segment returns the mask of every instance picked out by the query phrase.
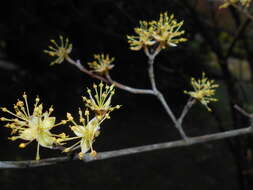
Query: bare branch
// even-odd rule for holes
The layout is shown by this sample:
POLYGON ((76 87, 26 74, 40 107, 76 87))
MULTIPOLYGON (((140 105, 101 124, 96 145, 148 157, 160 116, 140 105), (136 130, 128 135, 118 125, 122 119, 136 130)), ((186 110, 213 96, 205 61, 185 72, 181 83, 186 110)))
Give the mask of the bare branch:
POLYGON ((86 74, 87 74, 92 77, 103 81, 107 83, 109 83, 113 84, 117 87, 121 89, 129 92, 135 94, 149 94, 153 95, 155 93, 151 90, 149 89, 143 89, 133 88, 122 84, 111 79, 110 75, 108 73, 105 78, 92 72, 88 70, 81 64, 79 60, 75 61, 73 59, 69 58, 65 59, 71 64, 78 68, 81 71, 86 74))
POLYGON ((113 84, 117 87, 121 89, 129 92, 135 94, 147 94, 154 95, 154 91, 150 89, 143 89, 133 88, 122 84, 118 82, 113 80, 108 72, 106 75, 107 80, 112 84, 113 84))
POLYGON ((243 109, 239 106, 238 105, 234 105, 234 108, 238 111, 243 115, 249 118, 253 118, 253 115, 252 115, 248 113, 243 109))
MULTIPOLYGON (((180 140, 169 142, 147 145, 123 149, 98 153, 96 157, 84 156, 83 161, 86 162, 90 162, 99 160, 103 160, 117 157, 136 154, 140 153, 147 152, 164 149, 168 149, 172 148, 190 146, 196 144, 205 143, 211 141, 233 137, 241 135, 249 134, 253 133, 252 126, 248 126, 250 127, 239 129, 217 133, 195 137, 190 138, 186 141, 184 140, 180 140)), ((17 169, 37 167, 52 165, 59 163, 66 162, 79 159, 78 154, 73 157, 69 157, 67 156, 50 158, 46 159, 42 159, 38 161, 34 160, 20 161, 0 161, 0 169, 17 169)))
POLYGON ((253 16, 245 9, 244 9, 241 7, 235 4, 232 4, 233 7, 237 9, 237 10, 241 12, 247 17, 253 21, 253 16))
POLYGON ((182 138, 186 141, 187 141, 187 137, 183 129, 181 124, 176 118, 171 109, 167 103, 163 95, 157 88, 155 79, 154 68, 154 61, 156 56, 160 51, 161 50, 159 46, 154 53, 155 54, 150 54, 147 48, 144 49, 144 51, 148 58, 149 67, 148 70, 150 80, 152 88, 154 92, 154 94, 158 99, 160 101, 166 112, 172 120, 175 126, 179 132, 182 138))
POLYGON ((104 78, 99 75, 97 75, 94 73, 88 70, 81 64, 79 60, 75 61, 69 57, 65 59, 71 64, 77 67, 78 69, 86 74, 87 74, 93 78, 97 78, 96 79, 106 82, 107 83, 109 82, 104 78))
POLYGON ((191 108, 196 102, 196 100, 191 97, 190 97, 187 102, 182 112, 181 113, 180 118, 179 116, 178 121, 182 126, 182 123, 185 117, 191 108))

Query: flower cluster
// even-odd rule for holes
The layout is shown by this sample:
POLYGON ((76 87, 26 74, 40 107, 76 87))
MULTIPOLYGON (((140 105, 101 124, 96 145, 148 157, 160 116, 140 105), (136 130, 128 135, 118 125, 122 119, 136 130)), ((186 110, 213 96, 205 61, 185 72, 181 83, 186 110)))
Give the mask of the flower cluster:
POLYGON ((87 92, 89 96, 87 99, 87 97, 83 97, 83 101, 85 102, 85 105, 93 111, 97 117, 104 117, 106 114, 106 117, 109 117, 109 113, 112 111, 121 107, 120 105, 112 106, 111 105, 111 99, 115 92, 114 89, 114 85, 109 86, 107 85, 103 86, 105 85, 101 82, 99 85, 99 88, 95 83, 93 86, 95 93, 95 95, 93 96, 90 89, 87 89, 87 92))
POLYGON ((242 5, 241 6, 245 7, 249 7, 251 2, 251 0, 224 0, 224 3, 218 8, 226 8, 231 5, 234 4, 238 3, 242 5))
POLYGON ((37 141, 37 147, 36 160, 40 160, 39 147, 52 148, 55 146, 64 145, 68 141, 79 139, 79 141, 70 147, 64 149, 64 152, 69 152, 74 150, 80 146, 81 150, 79 154, 80 158, 83 158, 84 154, 91 150, 90 156, 95 156, 96 154, 92 145, 95 139, 100 134, 100 126, 103 121, 110 118, 109 113, 115 109, 120 109, 119 105, 112 107, 111 104, 111 99, 114 93, 114 87, 105 85, 105 91, 102 90, 104 85, 101 81, 99 85, 100 90, 99 91, 94 83, 94 86, 96 93, 93 98, 88 88, 89 98, 84 98, 87 108, 84 112, 79 107, 79 122, 76 122, 70 113, 67 113, 67 119, 56 124, 56 118, 50 115, 55 110, 51 106, 48 111, 43 111, 43 107, 38 96, 35 100, 34 108, 32 112, 30 112, 29 105, 27 100, 27 96, 24 92, 23 99, 25 100, 18 100, 16 104, 14 104, 14 112, 10 111, 4 107, 0 110, 12 116, 12 118, 1 117, 0 120, 6 122, 5 127, 10 128, 12 136, 8 138, 13 141, 19 139, 23 140, 26 142, 18 144, 20 148, 24 148, 33 141, 37 141), (55 127, 69 123, 71 123, 70 127, 76 136, 70 137, 64 133, 59 134, 55 134, 50 131, 55 127), (90 120, 90 113, 89 109, 94 112, 94 116, 90 120))
POLYGON ((164 49, 170 46, 177 46, 178 43, 183 42, 187 40, 186 38, 182 38, 181 35, 183 35, 185 31, 181 30, 180 30, 183 24, 183 21, 179 22, 175 19, 173 14, 169 16, 168 15, 166 11, 165 13, 161 14, 160 13, 160 17, 158 21, 149 21, 151 22, 144 21, 140 21, 140 27, 138 27, 134 29, 136 34, 138 35, 134 36, 127 36, 131 51, 132 50, 136 50, 136 51, 158 44, 158 47, 164 49))
POLYGON ((48 45, 49 50, 45 50, 43 51, 49 55, 49 56, 56 57, 56 59, 50 63, 52 64, 50 65, 58 64, 62 63, 64 60, 68 58, 70 53, 71 53, 72 49, 72 44, 70 43, 68 38, 64 39, 63 36, 60 36, 60 44, 57 44, 55 40, 51 40, 49 41, 53 44, 49 46, 48 45))
POLYGON ((191 84, 194 90, 195 91, 185 91, 183 92, 198 100, 202 104, 209 110, 207 111, 211 111, 211 110, 208 106, 209 103, 213 101, 219 101, 217 100, 218 99, 211 97, 215 95, 215 88, 219 87, 218 86, 218 84, 215 84, 213 80, 209 80, 206 76, 205 78, 205 73, 202 74, 202 79, 199 79, 197 80, 194 78, 191 79, 191 84))
POLYGON ((104 55, 105 54, 95 54, 94 57, 95 60, 93 62, 89 62, 88 64, 91 69, 95 72, 102 75, 105 74, 114 67, 114 66, 115 65, 111 64, 115 59, 114 57, 110 58, 108 54, 104 55))
POLYGON ((14 112, 9 111, 7 108, 1 108, 2 111, 8 113, 15 118, 9 118, 1 117, 0 120, 8 122, 5 127, 12 129, 11 135, 17 134, 9 138, 9 139, 13 141, 19 139, 26 141, 26 143, 19 144, 19 148, 24 148, 33 141, 37 141, 37 147, 36 160, 40 159, 39 150, 40 146, 52 149, 53 145, 61 144, 61 137, 66 135, 64 133, 57 135, 50 132, 51 129, 62 124, 66 124, 67 120, 63 120, 59 123, 55 124, 56 118, 49 115, 54 111, 51 106, 48 111, 43 111, 43 105, 39 103, 40 100, 38 96, 35 100, 34 108, 32 113, 30 112, 26 94, 24 93, 23 97, 24 101, 18 100, 16 104, 14 104, 14 112))
POLYGON ((95 157, 96 153, 94 150, 92 145, 95 140, 95 138, 99 135, 100 131, 100 126, 103 121, 110 118, 109 113, 114 110, 120 108, 119 104, 113 107, 111 105, 111 99, 114 93, 114 85, 108 86, 107 84, 104 91, 104 84, 101 82, 99 85, 99 90, 96 84, 93 85, 95 91, 95 95, 93 96, 90 89, 87 90, 88 94, 89 94, 89 98, 83 97, 83 99, 87 108, 84 112, 79 108, 79 125, 75 120, 69 112, 67 115, 68 120, 72 122, 72 124, 70 127, 76 136, 74 137, 67 137, 62 141, 66 141, 78 139, 80 140, 74 144, 63 151, 68 152, 74 149, 80 145, 82 151, 79 153, 79 157, 82 158, 84 154, 91 150, 90 155, 95 157), (90 113, 89 109, 95 114, 91 120, 90 118, 90 113), (82 116, 85 115, 86 119, 82 116))

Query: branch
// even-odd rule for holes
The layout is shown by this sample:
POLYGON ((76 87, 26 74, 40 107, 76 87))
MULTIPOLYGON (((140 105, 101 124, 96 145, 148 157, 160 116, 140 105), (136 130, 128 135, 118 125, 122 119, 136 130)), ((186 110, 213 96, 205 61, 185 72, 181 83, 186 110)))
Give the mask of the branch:
POLYGON ((93 78, 95 78, 105 82, 108 83, 114 84, 117 87, 123 90, 127 91, 131 93, 138 94, 149 94, 153 95, 155 93, 151 90, 147 89, 143 89, 133 88, 122 84, 111 79, 110 75, 108 73, 105 78, 92 72, 87 69, 81 64, 79 60, 75 61, 72 59, 68 57, 66 60, 71 64, 78 68, 81 71, 86 74, 87 74, 93 78))
POLYGON ((232 4, 233 7, 237 9, 237 10, 241 12, 247 17, 253 21, 253 16, 245 9, 244 9, 239 6, 235 4, 232 4))
POLYGON ((186 115, 194 104, 196 103, 196 100, 191 97, 190 97, 187 102, 182 112, 181 113, 180 118, 179 116, 178 121, 182 126, 182 123, 186 115))
POLYGON ((226 60, 231 54, 232 53, 237 41, 238 41, 242 34, 246 29, 248 25, 249 25, 251 20, 249 18, 247 19, 246 19, 244 23, 240 25, 239 29, 237 31, 236 35, 230 45, 228 49, 227 53, 225 57, 226 60))
POLYGON ((121 89, 129 92, 135 94, 147 94, 154 95, 154 91, 150 89, 139 89, 127 86, 122 84, 118 82, 113 80, 108 72, 106 75, 107 80, 112 84, 113 84, 117 87, 121 89))
POLYGON ((159 46, 152 55, 147 48, 147 46, 144 50, 144 51, 148 58, 149 67, 148 70, 150 80, 152 88, 154 92, 154 94, 158 99, 160 101, 166 112, 172 120, 174 124, 174 125, 179 132, 182 138, 186 141, 188 139, 183 129, 181 124, 176 118, 171 109, 167 103, 163 95, 157 88, 155 79, 154 68, 154 62, 155 58, 161 50, 159 46))
MULTIPOLYGON (((186 142, 185 140, 180 140, 169 142, 147 145, 123 149, 98 153, 96 157, 84 156, 83 161, 85 162, 89 162, 108 159, 123 156, 130 155, 157 150, 168 149, 172 148, 190 146, 196 144, 205 143, 211 141, 233 137, 241 135, 249 134, 253 133, 253 129, 251 125, 250 127, 239 129, 207 135, 189 138, 186 142)), ((67 162, 75 160, 79 160, 78 155, 71 158, 67 156, 50 158, 46 159, 42 159, 38 161, 34 160, 20 161, 0 161, 0 169, 14 169, 29 168, 45 166, 52 165, 60 163, 67 162)))

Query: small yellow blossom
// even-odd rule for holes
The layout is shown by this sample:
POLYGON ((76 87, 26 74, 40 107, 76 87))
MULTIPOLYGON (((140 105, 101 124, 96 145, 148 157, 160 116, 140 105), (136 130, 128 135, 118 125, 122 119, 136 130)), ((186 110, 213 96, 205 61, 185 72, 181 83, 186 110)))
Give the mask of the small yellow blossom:
POLYGON ((103 118, 106 115, 107 118, 109 118, 109 113, 112 111, 121 107, 120 105, 112 106, 111 105, 111 99, 115 92, 114 87, 114 85, 108 86, 109 85, 105 85, 101 82, 98 86, 95 84, 93 86, 95 93, 95 95, 92 95, 90 89, 87 89, 87 92, 89 96, 89 98, 83 97, 84 102, 85 102, 87 107, 88 107, 93 111, 94 111, 97 117, 103 118))
POLYGON ((51 40, 49 41, 53 44, 47 47, 49 47, 49 50, 45 50, 43 51, 49 55, 49 56, 56 57, 56 59, 50 63, 52 64, 50 65, 58 64, 62 63, 67 57, 68 59, 70 52, 71 54, 72 48, 72 44, 70 43, 68 38, 64 39, 63 36, 60 36, 60 44, 57 44, 55 40, 51 40))
POLYGON ((159 47, 164 49, 170 46, 177 46, 178 43, 186 41, 188 39, 180 37, 181 35, 185 33, 185 31, 181 30, 180 31, 182 24, 183 26, 183 21, 179 22, 175 19, 173 14, 169 17, 166 11, 165 13, 164 13, 160 14, 160 17, 158 21, 149 21, 151 22, 144 21, 140 21, 140 27, 135 28, 135 32, 138 36, 127 36, 131 51, 132 50, 140 50, 140 49, 155 45, 155 44, 159 44, 159 47))
POLYGON ((216 89, 219 85, 218 84, 214 84, 214 80, 209 80, 206 76, 205 78, 205 73, 202 74, 202 79, 199 79, 197 80, 194 78, 191 79, 191 84, 194 90, 195 91, 184 91, 184 93, 185 93, 196 99, 208 109, 208 111, 212 111, 211 110, 208 106, 209 103, 213 101, 218 101, 218 99, 214 98, 211 97, 214 95, 215 95, 215 87, 216 89))
POLYGON ((94 57, 95 61, 91 62, 88 63, 89 67, 95 72, 99 73, 100 74, 104 74, 106 73, 114 67, 114 66, 115 65, 111 64, 115 59, 114 57, 110 58, 108 54, 104 55, 105 54, 95 54, 94 57))
POLYGON ((167 12, 163 13, 165 14, 160 14, 160 18, 159 21, 153 21, 152 23, 154 30, 152 35, 155 40, 160 43, 161 48, 165 49, 166 48, 170 46, 177 46, 178 43, 187 41, 186 40, 186 38, 182 38, 178 36, 180 36, 186 32, 184 30, 180 30, 184 22, 183 21, 179 22, 176 21, 173 14, 169 17, 168 16, 167 12))
POLYGON ((128 40, 128 42, 130 45, 130 49, 136 51, 140 50, 145 47, 154 45, 156 42, 152 36, 153 28, 151 24, 149 22, 145 21, 140 21, 140 27, 135 28, 134 30, 137 35, 138 36, 127 36, 128 40))
POLYGON ((56 118, 50 116, 53 111, 52 107, 47 111, 43 112, 43 105, 39 103, 40 100, 38 96, 35 100, 34 108, 32 113, 30 112, 27 99, 27 96, 24 92, 23 97, 24 101, 18 100, 16 104, 14 104, 14 112, 9 111, 7 108, 1 108, 2 111, 7 113, 15 117, 10 119, 9 118, 1 117, 0 120, 9 122, 4 126, 12 130, 11 135, 18 134, 9 138, 9 139, 13 141, 19 139, 29 141, 25 143, 21 143, 19 146, 20 148, 24 148, 30 143, 35 140, 37 141, 37 149, 36 160, 40 160, 39 151, 39 146, 48 148, 52 148, 54 144, 59 144, 60 142, 59 138, 57 138, 62 136, 60 135, 53 134, 49 131, 54 127, 66 123, 64 120, 56 125, 55 122, 56 118))
POLYGON ((220 9, 225 8, 226 8, 231 5, 233 4, 240 3, 243 7, 247 7, 246 8, 250 6, 251 0, 224 0, 224 3, 218 8, 222 8, 220 9))
POLYGON ((93 148, 93 144, 95 140, 95 138, 99 136, 100 132, 100 125, 105 119, 105 117, 101 119, 100 120, 96 117, 90 120, 89 116, 90 114, 88 110, 86 110, 84 114, 87 118, 84 118, 83 113, 79 108, 79 122, 77 123, 69 112, 67 116, 72 124, 70 127, 76 136, 75 137, 65 138, 65 141, 75 140, 78 139, 78 142, 77 142, 71 146, 65 149, 64 152, 68 152, 80 146, 81 147, 81 151, 79 154, 79 158, 82 159, 85 154, 90 150, 91 150, 90 155, 95 157, 96 153, 93 148))

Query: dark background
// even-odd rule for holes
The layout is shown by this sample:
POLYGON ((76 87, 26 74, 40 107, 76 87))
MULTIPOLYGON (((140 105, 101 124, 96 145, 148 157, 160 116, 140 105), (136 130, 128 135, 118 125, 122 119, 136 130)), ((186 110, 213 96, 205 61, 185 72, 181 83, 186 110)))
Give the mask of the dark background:
MULTIPOLYGON (((31 105, 36 95, 40 96, 46 108, 53 104, 55 108, 54 114, 60 120, 65 118, 66 111, 76 115, 78 108, 84 106, 81 100, 86 88, 98 81, 87 76, 66 62, 50 67, 51 57, 43 53, 49 44, 49 39, 58 39, 59 34, 69 38, 73 44, 72 58, 81 60, 84 65, 93 59, 93 54, 102 53, 107 53, 116 58, 111 75, 116 80, 130 86, 142 88, 150 88, 147 72, 147 59, 142 51, 131 51, 127 42, 126 35, 133 34, 134 30, 140 20, 158 19, 161 12, 174 13, 177 19, 186 21, 183 28, 189 41, 174 48, 163 51, 157 58, 155 68, 159 89, 163 92, 169 104, 178 116, 188 98, 182 91, 190 88, 190 76, 201 76, 201 72, 205 71, 209 77, 215 78, 221 86, 217 93, 220 102, 212 104, 213 113, 208 112, 204 107, 198 104, 192 109, 186 119, 184 127, 187 135, 196 136, 220 131, 224 129, 230 129, 232 121, 228 101, 230 93, 226 91, 226 77, 217 64, 216 58, 222 50, 216 50, 220 42, 223 49, 232 37, 226 37, 227 32, 234 37, 234 32, 237 27, 231 15, 234 10, 218 10, 217 3, 191 0, 141 0, 137 1, 131 0, 95 0, 91 1, 75 0, 41 0, 36 1, 28 0, 11 0, 1 2, 0 15, 0 105, 10 108, 24 91, 28 94, 31 105)), ((201 190, 226 189, 235 190, 252 188, 251 181, 252 177, 251 159, 246 163, 236 157, 230 146, 230 141, 223 140, 189 147, 157 151, 95 162, 86 164, 79 161, 32 169, 8 170, 0 170, 0 190, 23 189, 55 189, 115 189, 119 190, 132 189, 144 189, 201 190), (238 166, 238 162, 244 163, 242 168, 238 166)), ((179 134, 173 127, 171 122, 155 97, 147 95, 135 95, 118 89, 113 99, 113 104, 120 104, 124 107, 111 114, 111 120, 106 121, 102 127, 102 133, 93 145, 97 152, 113 150, 129 147, 176 140, 180 138, 179 134)), ((20 160, 33 159, 35 154, 35 146, 31 145, 25 149, 18 149, 18 142, 11 142, 7 140, 9 129, 2 128, 0 134, 0 160, 20 160)), ((41 158, 60 155, 60 152, 41 149, 41 158)), ((247 102, 250 106, 251 93, 247 92, 247 102)), ((231 70, 233 75, 233 66, 231 70)))

